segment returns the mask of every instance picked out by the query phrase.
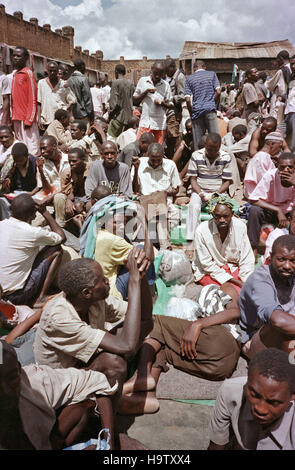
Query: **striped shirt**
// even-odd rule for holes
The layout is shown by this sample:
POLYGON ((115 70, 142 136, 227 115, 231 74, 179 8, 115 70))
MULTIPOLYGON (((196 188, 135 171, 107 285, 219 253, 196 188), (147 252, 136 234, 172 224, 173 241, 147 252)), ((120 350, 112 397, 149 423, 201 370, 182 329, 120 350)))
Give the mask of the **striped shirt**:
POLYGON ((185 96, 193 96, 192 111, 192 119, 196 119, 202 115, 211 111, 216 111, 216 106, 214 98, 215 90, 220 87, 219 81, 215 72, 201 69, 196 71, 195 73, 187 77, 186 81, 185 90, 185 96))
POLYGON ((205 148, 193 153, 190 161, 187 173, 188 176, 197 178, 197 183, 203 191, 211 193, 216 192, 220 189, 223 180, 232 180, 231 163, 231 156, 226 152, 220 150, 217 159, 211 164, 205 154, 205 148))

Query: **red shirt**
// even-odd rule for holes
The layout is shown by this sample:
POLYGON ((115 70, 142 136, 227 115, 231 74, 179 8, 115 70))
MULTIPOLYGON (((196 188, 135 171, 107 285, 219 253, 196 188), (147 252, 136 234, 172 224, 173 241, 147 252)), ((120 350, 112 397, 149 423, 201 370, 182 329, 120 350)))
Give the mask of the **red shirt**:
POLYGON ((23 121, 25 125, 31 126, 35 122, 37 121, 37 86, 35 78, 33 72, 28 67, 24 67, 22 70, 16 71, 13 77, 11 94, 12 102, 12 120, 16 120, 23 121))

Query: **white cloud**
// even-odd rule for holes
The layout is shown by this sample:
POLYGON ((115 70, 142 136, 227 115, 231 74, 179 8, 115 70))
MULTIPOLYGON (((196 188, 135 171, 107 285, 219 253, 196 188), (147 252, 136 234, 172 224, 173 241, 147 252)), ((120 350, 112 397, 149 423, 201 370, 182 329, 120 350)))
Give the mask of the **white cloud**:
POLYGON ((40 24, 50 23, 53 29, 70 24, 75 28, 75 44, 91 51, 103 50, 105 59, 115 59, 123 55, 127 58, 139 58, 145 55, 154 58, 164 57, 168 54, 177 58, 181 51, 185 40, 228 42, 268 41, 288 38, 295 43, 293 20, 295 16, 295 2, 291 0, 281 0, 279 7, 276 0, 217 0, 210 0, 206 2, 202 0, 140 0, 113 0, 106 9, 100 0, 83 0, 77 5, 70 5, 63 8, 48 0, 26 0, 0 0, 5 4, 8 14, 20 9, 24 14, 24 18, 37 17, 40 24))

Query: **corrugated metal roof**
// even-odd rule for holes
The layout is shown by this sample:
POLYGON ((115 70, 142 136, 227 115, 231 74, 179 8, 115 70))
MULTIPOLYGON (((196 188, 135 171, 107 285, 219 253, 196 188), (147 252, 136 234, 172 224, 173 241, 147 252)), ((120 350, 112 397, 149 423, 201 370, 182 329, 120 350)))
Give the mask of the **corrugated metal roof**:
POLYGON ((238 43, 212 43, 206 42, 186 41, 180 56, 180 60, 187 59, 191 59, 193 55, 199 59, 234 59, 251 58, 255 59, 262 58, 275 58, 280 51, 284 49, 289 51, 290 55, 295 55, 295 49, 288 39, 284 40, 265 43, 260 42, 238 43))

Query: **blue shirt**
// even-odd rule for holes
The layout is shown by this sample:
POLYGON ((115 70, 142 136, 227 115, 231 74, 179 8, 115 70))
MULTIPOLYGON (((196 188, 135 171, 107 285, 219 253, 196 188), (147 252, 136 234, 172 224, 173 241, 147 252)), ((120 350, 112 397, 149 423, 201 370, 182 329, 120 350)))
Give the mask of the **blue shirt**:
POLYGON ((293 285, 293 289, 288 304, 283 304, 279 301, 277 293, 277 287, 271 275, 270 266, 266 266, 262 266, 249 276, 242 289, 239 297, 240 317, 239 323, 242 331, 242 344, 246 343, 264 324, 268 323, 274 310, 281 310, 289 313, 295 316, 295 277, 290 281, 293 285))
POLYGON ((214 98, 215 89, 221 86, 215 72, 211 71, 203 70, 198 70, 193 74, 187 77, 186 82, 184 95, 189 95, 193 97, 192 110, 192 119, 196 119, 206 113, 212 111, 216 111, 216 106, 214 98))

